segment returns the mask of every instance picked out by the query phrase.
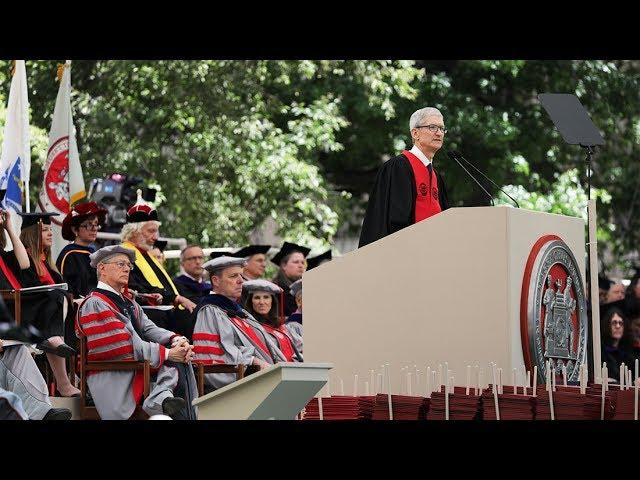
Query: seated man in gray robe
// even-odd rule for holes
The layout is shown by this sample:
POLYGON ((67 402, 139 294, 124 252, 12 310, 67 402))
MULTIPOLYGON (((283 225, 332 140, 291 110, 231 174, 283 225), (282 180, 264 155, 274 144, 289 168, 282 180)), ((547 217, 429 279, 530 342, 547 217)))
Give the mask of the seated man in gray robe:
POLYGON ((16 396, 6 395, 2 396, 12 405, 12 409, 24 419, 43 420, 69 420, 72 415, 71 411, 65 408, 53 408, 48 395, 47 386, 29 350, 23 345, 19 344, 8 346, 4 346, 0 338, 0 391, 6 390, 16 396))
MULTIPOLYGON (((256 365, 260 370, 277 362, 286 361, 285 357, 278 347, 275 341, 253 317, 237 303, 242 293, 244 259, 225 256, 221 256, 202 265, 209 273, 214 294, 209 294, 201 300, 196 310, 196 322, 193 336, 195 357, 194 362, 209 364, 256 365)), ((236 380, 235 374, 207 374, 204 379, 207 386, 218 389, 236 380)))
MULTIPOLYGON (((193 348, 185 338, 173 332, 157 327, 146 315, 140 305, 121 293, 128 283, 129 275, 135 260, 135 251, 118 245, 103 248, 90 255, 91 266, 97 269, 98 286, 85 299, 79 309, 77 326, 87 338, 87 353, 89 361, 111 360, 149 360, 152 369, 157 369, 157 379, 143 405, 144 411, 150 415, 164 414, 176 419, 196 419, 195 409, 191 405, 191 401, 197 397, 197 387, 190 362, 193 356, 193 348)), ((104 419, 129 419, 141 399, 143 390, 143 373, 139 371, 101 371, 88 373, 87 383, 100 417, 104 419)))

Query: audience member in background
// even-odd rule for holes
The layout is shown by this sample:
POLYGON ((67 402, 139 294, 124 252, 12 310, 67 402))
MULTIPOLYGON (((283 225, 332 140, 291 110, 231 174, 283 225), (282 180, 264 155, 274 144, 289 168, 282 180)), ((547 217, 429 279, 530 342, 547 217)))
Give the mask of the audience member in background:
MULTIPOLYGON (((274 340, 251 315, 238 304, 242 293, 244 259, 227 256, 222 256, 207 262, 203 266, 210 275, 213 293, 203 298, 196 310, 196 323, 193 335, 195 357, 194 362, 208 364, 221 363, 235 365, 256 366, 260 370, 279 361, 285 361, 284 355, 278 348, 274 340)), ((205 374, 205 382, 211 388, 218 389, 236 380, 235 375, 230 373, 205 374)))
POLYGON ((273 338, 277 343, 279 348, 283 353, 287 362, 302 361, 302 356, 296 347, 296 343, 301 344, 302 342, 301 338, 295 339, 296 334, 285 327, 284 322, 284 318, 280 315, 279 308, 278 296, 282 293, 282 289, 273 283, 266 280, 250 280, 243 283, 243 287, 242 304, 247 312, 251 314, 273 338))
POLYGON ((209 294, 211 290, 211 284, 203 279, 204 268, 203 267, 205 257, 202 248, 197 245, 189 245, 180 252, 180 263, 183 273, 173 278, 173 280, 181 295, 187 297, 197 305, 201 298, 209 294))
POLYGON ((605 302, 606 304, 611 303, 625 299, 625 286, 621 283, 613 283, 609 289, 606 296, 605 302))
MULTIPOLYGON (((631 352, 635 362, 636 358, 640 362, 640 311, 636 310, 637 311, 630 312, 628 318, 628 322, 632 346, 631 347, 631 352)), ((630 366, 630 368, 634 369, 634 366, 630 366)))
POLYGON ((64 219, 62 225, 62 235, 64 239, 72 242, 63 248, 56 261, 56 265, 74 298, 85 297, 97 284, 96 270, 90 267, 89 255, 96 250, 92 245, 96 240, 98 232, 104 225, 107 211, 101 208, 94 202, 84 202, 74 206, 64 219))
POLYGON ((626 306, 625 307, 627 311, 631 311, 640 310, 640 269, 637 268, 634 275, 631 280, 629 285, 626 290, 625 299, 626 306))
POLYGON ((609 289, 614 282, 607 278, 602 274, 598 276, 599 296, 599 303, 602 304, 606 303, 607 299, 607 296, 609 289))
POLYGON ((631 368, 633 365, 633 358, 631 354, 631 342, 630 335, 625 327, 626 319, 626 315, 622 308, 624 301, 619 301, 614 304, 608 305, 601 309, 601 330, 602 352, 602 362, 607 364, 609 378, 619 382, 620 378, 619 372, 620 366, 623 363, 631 368))
POLYGON ((246 266, 244 269, 243 275, 246 280, 253 280, 262 278, 264 274, 266 266, 266 255, 271 247, 270 245, 251 245, 244 247, 231 255, 234 257, 241 258, 245 258, 247 262, 246 266))
MULTIPOLYGON (((143 408, 148 415, 162 414, 181 419, 195 419, 195 413, 190 403, 197 395, 195 379, 190 362, 193 356, 193 349, 185 337, 156 326, 135 301, 122 294, 136 256, 135 252, 119 245, 112 245, 98 250, 90 256, 91 266, 97 270, 98 286, 81 304, 78 317, 78 327, 87 337, 87 360, 148 360, 152 368, 158 369, 156 380, 143 404, 143 408)), ((106 371, 93 372, 88 376, 87 383, 101 419, 129 419, 143 394, 143 371, 106 371)))
POLYGON ((311 249, 302 246, 287 242, 285 242, 280 250, 271 260, 274 263, 279 266, 278 274, 271 281, 284 290, 285 294, 285 299, 284 310, 285 316, 288 316, 296 310, 297 306, 294 298, 289 292, 292 283, 302 278, 306 268, 305 259, 311 249))
POLYGON ((134 270, 130 272, 128 288, 137 292, 136 301, 142 305, 172 305, 177 308, 170 312, 155 310, 151 310, 147 312, 152 321, 162 328, 171 326, 175 330, 184 335, 177 326, 191 323, 188 312, 192 312, 195 307, 193 302, 179 293, 171 278, 162 265, 149 252, 158 238, 159 224, 156 210, 142 200, 141 191, 138 189, 138 202, 127 211, 127 222, 123 227, 121 233, 123 247, 134 250, 136 257, 134 270))
MULTIPOLYGON (((63 338, 65 327, 73 325, 73 309, 71 305, 71 295, 59 289, 40 293, 35 298, 24 296, 21 305, 32 305, 28 308, 34 309, 31 324, 43 333, 43 337, 47 339, 45 342, 38 344, 38 348, 46 353, 48 361, 55 377, 57 389, 60 395, 65 397, 78 396, 81 392, 69 381, 64 357, 69 357, 76 354, 76 350, 64 342, 63 338), (37 310, 32 303, 37 303, 37 310)), ((51 258, 51 247, 53 240, 51 225, 51 217, 59 214, 42 212, 43 213, 21 213, 23 219, 21 229, 20 240, 28 253, 29 267, 13 273, 20 275, 20 282, 23 287, 31 287, 64 283, 51 258)))
POLYGON ((302 278, 292 284, 290 288, 290 294, 294 297, 297 307, 297 308, 286 320, 285 327, 295 335, 294 339, 300 339, 300 343, 295 345, 302 354, 303 350, 303 345, 302 340, 303 334, 302 311, 302 278))

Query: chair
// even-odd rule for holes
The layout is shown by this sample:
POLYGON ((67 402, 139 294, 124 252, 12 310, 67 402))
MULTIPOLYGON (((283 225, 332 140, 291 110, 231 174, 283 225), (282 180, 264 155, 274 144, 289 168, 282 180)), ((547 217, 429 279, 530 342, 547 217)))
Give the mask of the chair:
POLYGON ((245 376, 246 365, 214 364, 206 365, 202 363, 197 363, 193 362, 193 367, 195 371, 197 379, 199 397, 204 395, 204 375, 212 373, 235 373, 237 381, 241 379, 245 376))
POLYGON ((17 325, 20 325, 21 319, 21 294, 20 290, 0 290, 0 294, 4 300, 12 300, 14 303, 14 319, 17 325))
MULTIPOLYGON (((149 360, 142 362, 130 360, 116 361, 95 361, 91 362, 87 361, 87 354, 86 337, 80 330, 80 388, 81 392, 80 399, 80 415, 82 419, 97 420, 101 419, 95 406, 91 406, 87 404, 87 395, 88 391, 87 382, 87 376, 89 371, 131 371, 142 370, 144 377, 143 399, 149 395, 150 389, 150 380, 151 372, 149 360)), ((131 419, 144 419, 148 418, 141 405, 137 405, 131 419)))

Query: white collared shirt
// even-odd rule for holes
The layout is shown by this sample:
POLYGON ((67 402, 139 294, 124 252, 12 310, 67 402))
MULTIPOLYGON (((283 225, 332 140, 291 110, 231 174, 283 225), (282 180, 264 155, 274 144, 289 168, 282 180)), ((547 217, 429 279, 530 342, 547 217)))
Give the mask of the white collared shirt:
POLYGON ((426 155, 415 145, 411 148, 410 153, 414 154, 426 167, 429 167, 427 166, 433 162, 428 158, 427 159, 426 155))
POLYGON ((121 293, 116 291, 114 288, 107 284, 101 281, 98 281, 97 288, 109 291, 118 295, 122 297, 122 295, 121 293))

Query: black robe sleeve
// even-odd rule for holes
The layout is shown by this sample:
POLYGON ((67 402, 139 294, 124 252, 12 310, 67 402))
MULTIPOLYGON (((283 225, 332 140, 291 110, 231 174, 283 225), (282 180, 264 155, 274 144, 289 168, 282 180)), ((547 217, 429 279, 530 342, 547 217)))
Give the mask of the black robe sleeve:
POLYGON ((57 266, 65 281, 68 285, 69 290, 76 299, 82 294, 83 287, 82 276, 82 266, 79 261, 78 254, 73 253, 69 253, 64 260, 64 264, 62 265, 58 263, 57 266))
POLYGON ((435 170, 436 175, 438 184, 439 196, 439 201, 442 211, 446 210, 446 209, 450 208, 446 186, 443 177, 435 170))
POLYGON ((404 156, 400 155, 386 162, 379 170, 370 196, 361 231, 359 248, 402 229, 414 223, 416 190, 415 181, 410 164, 404 156))

